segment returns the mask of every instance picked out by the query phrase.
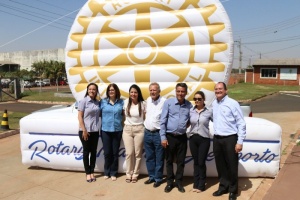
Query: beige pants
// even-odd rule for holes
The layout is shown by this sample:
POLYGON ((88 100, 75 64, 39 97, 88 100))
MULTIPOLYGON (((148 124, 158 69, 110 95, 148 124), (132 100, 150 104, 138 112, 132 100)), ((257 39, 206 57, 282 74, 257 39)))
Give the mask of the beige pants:
POLYGON ((125 148, 126 154, 126 174, 127 178, 136 178, 139 176, 139 172, 141 164, 141 161, 143 149, 144 129, 144 125, 125 125, 123 131, 123 140, 125 148))

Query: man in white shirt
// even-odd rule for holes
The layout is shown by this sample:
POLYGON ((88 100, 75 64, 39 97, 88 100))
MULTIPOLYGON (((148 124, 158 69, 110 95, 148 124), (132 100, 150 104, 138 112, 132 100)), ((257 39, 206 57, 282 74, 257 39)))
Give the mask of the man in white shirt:
POLYGON ((147 98, 146 118, 144 122, 145 129, 144 140, 144 147, 146 155, 146 164, 149 176, 149 179, 144 184, 149 184, 154 183, 153 186, 155 188, 160 186, 162 181, 163 172, 164 164, 164 149, 161 144, 161 140, 159 132, 160 130, 160 117, 165 98, 160 96, 160 87, 158 83, 151 83, 149 86, 150 97, 147 98))

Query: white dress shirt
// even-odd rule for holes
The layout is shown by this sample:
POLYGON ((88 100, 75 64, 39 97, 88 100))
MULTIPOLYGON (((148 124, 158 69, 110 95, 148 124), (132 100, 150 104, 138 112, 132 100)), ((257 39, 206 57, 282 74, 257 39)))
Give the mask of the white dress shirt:
POLYGON ((164 103, 166 99, 165 98, 160 96, 155 102, 151 97, 148 97, 147 99, 146 118, 144 122, 144 124, 145 128, 151 131, 159 130, 160 128, 160 118, 163 106, 164 103))

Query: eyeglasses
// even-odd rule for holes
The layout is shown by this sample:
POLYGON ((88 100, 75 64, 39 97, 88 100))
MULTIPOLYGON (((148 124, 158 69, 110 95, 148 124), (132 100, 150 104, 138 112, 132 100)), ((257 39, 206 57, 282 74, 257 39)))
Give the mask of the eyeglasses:
POLYGON ((200 98, 193 98, 194 101, 202 101, 204 99, 200 98))

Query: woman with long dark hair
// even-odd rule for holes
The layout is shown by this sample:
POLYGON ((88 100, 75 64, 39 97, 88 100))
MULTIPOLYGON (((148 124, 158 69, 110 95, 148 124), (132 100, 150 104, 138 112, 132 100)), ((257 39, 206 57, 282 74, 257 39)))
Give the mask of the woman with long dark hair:
POLYGON ((143 123, 144 123, 145 114, 146 106, 141 90, 135 83, 129 89, 129 98, 125 100, 123 109, 126 117, 124 123, 125 125, 123 131, 123 139, 126 152, 126 182, 129 183, 131 182, 136 184, 141 164, 142 153, 143 149, 144 127, 143 123))
POLYGON ((96 162, 96 154, 99 136, 100 121, 99 118, 100 111, 99 106, 99 100, 97 100, 98 93, 98 86, 94 83, 88 83, 87 90, 85 96, 80 102, 79 100, 78 109, 79 131, 79 137, 82 143, 83 149, 83 159, 84 167, 86 175, 86 181, 90 183, 97 180, 94 175, 94 170, 96 162))
POLYGON ((205 190, 206 176, 206 160, 207 156, 210 146, 209 122, 212 118, 212 110, 206 107, 204 101, 205 103, 205 94, 201 91, 197 91, 194 96, 195 105, 190 111, 190 124, 191 126, 189 134, 190 134, 189 144, 191 153, 194 161, 194 177, 193 192, 199 193, 205 190))
POLYGON ((101 131, 104 153, 105 162, 104 163, 104 178, 106 181, 110 176, 112 180, 115 181, 117 180, 118 167, 118 163, 119 157, 118 158, 120 144, 122 136, 123 126, 122 127, 123 113, 123 109, 124 101, 119 97, 121 96, 120 91, 117 85, 113 83, 108 85, 106 92, 106 98, 102 99, 100 104, 100 108, 102 117, 102 124, 101 131))

